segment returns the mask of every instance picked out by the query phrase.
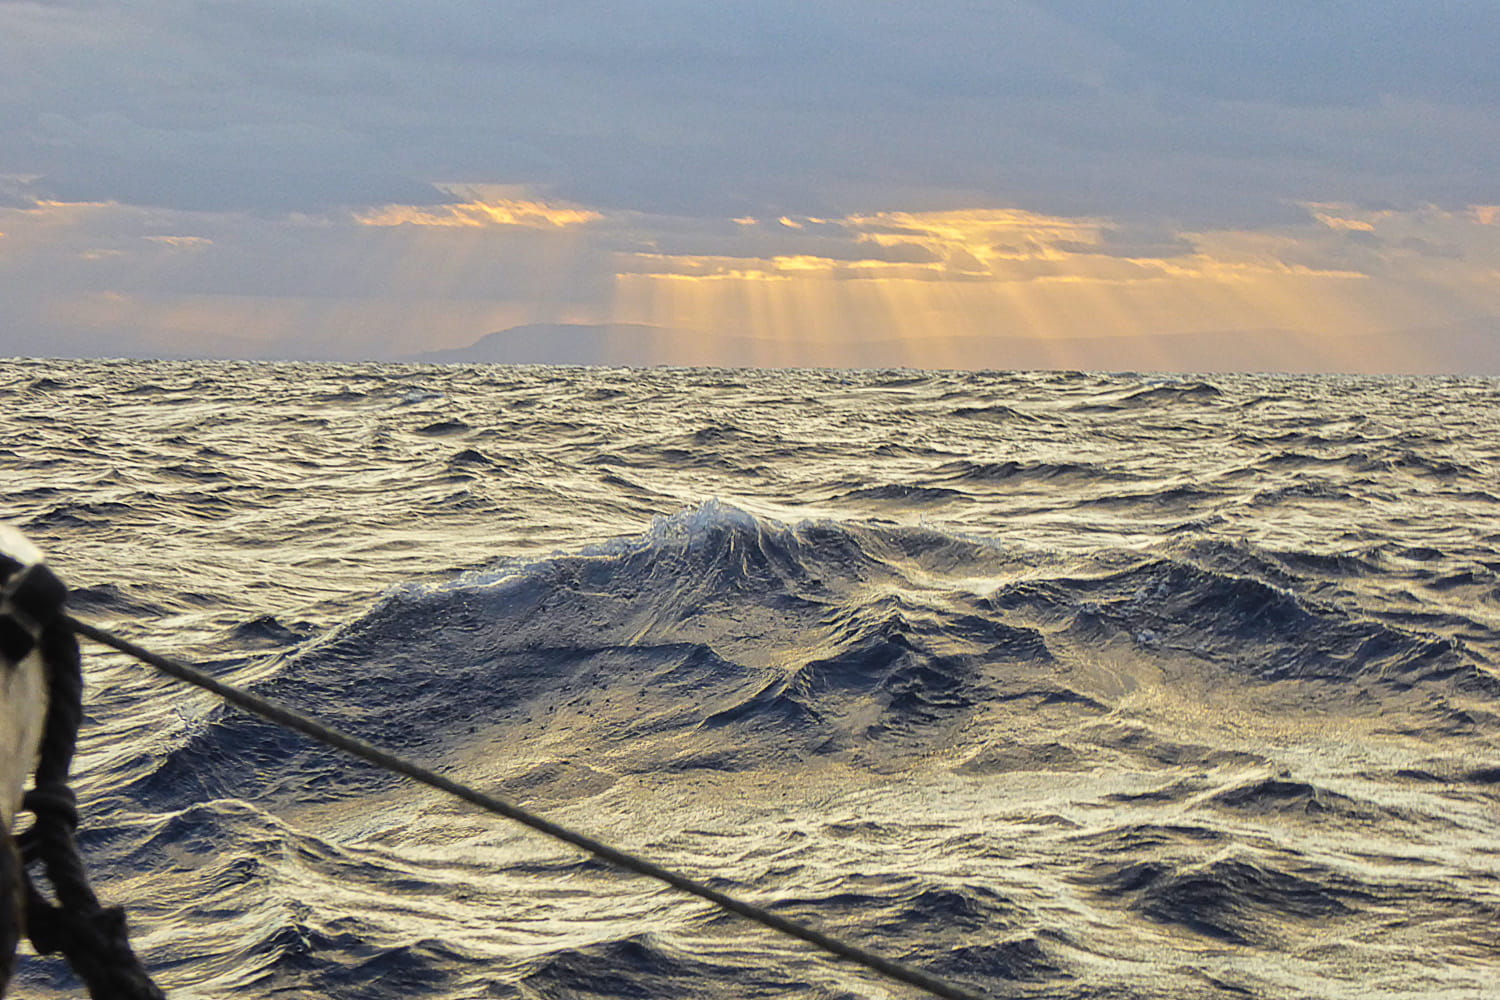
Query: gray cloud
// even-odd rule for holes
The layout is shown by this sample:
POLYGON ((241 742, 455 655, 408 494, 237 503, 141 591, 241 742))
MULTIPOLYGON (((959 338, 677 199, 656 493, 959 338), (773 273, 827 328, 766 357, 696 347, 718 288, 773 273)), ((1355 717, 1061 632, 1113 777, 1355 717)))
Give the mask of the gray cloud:
POLYGON ((1287 219, 1287 201, 1322 199, 1456 204, 1491 192, 1500 74, 1484 45, 1500 25, 1494 5, 1462 2, 1266 5, 1166 2, 1145 7, 1050 0, 985 4, 832 2, 565 4, 322 0, 143 0, 135 5, 0 3, 0 172, 44 174, 40 187, 62 198, 109 198, 182 208, 275 211, 428 199, 427 181, 521 181, 591 205, 680 214, 833 213, 901 205, 1018 204, 1049 211, 1226 223, 1287 219))
POLYGON ((1182 104, 1196 97, 1300 106, 1373 105, 1392 95, 1432 103, 1493 108, 1500 100, 1500 63, 1493 50, 1500 13, 1488 0, 1273 0, 1251 4, 1229 0, 1154 0, 1149 4, 1103 4, 1086 0, 1037 0, 1037 5, 1058 14, 1082 31, 1103 37, 1120 47, 1126 68, 1120 77, 1154 85, 1167 99, 1182 104))

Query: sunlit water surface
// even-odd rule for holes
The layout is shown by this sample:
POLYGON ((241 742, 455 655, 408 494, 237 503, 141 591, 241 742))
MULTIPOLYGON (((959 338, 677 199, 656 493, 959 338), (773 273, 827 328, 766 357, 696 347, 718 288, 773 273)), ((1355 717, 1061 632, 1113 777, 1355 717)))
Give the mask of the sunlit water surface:
MULTIPOLYGON (((0 510, 46 549, 83 615, 601 837, 997 997, 1478 997, 1500 983, 1500 382, 1481 380, 549 369, 92 362, 0 363, 0 510)), ((89 855, 106 897, 128 904, 139 950, 173 998, 902 998, 914 995, 511 826, 327 754, 125 662, 90 650, 88 726, 78 767, 89 855)), ((12 992, 25 998, 75 995, 62 966, 30 956, 12 992)))

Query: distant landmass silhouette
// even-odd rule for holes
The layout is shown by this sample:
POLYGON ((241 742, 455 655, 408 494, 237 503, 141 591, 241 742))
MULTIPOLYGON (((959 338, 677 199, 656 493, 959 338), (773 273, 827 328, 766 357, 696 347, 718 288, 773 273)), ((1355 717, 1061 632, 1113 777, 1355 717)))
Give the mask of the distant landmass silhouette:
POLYGON ((428 363, 478 363, 571 365, 626 364, 631 356, 639 359, 649 356, 657 336, 668 332, 654 326, 628 323, 594 325, 588 324, 538 323, 518 326, 490 333, 469 346, 410 355, 400 360, 428 363))

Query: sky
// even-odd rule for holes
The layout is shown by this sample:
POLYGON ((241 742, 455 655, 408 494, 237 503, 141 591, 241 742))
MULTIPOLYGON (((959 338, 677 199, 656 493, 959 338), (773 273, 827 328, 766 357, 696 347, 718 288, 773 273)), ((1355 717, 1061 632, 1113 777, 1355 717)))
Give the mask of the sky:
POLYGON ((1026 1, 761 0, 755 3, 280 0, 0 1, 0 355, 397 359, 476 343, 514 360, 552 336, 570 360, 598 363, 1500 373, 1500 0, 1026 1), (598 335, 569 339, 569 323, 598 335))

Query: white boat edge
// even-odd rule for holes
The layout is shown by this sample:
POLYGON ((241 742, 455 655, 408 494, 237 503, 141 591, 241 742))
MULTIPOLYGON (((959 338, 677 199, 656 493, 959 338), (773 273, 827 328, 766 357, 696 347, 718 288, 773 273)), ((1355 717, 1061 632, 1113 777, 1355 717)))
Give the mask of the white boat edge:
MULTIPOLYGON (((10 830, 28 778, 34 769, 44 726, 47 703, 47 671, 39 650, 34 649, 17 663, 0 662, 0 818, 5 832, 10 830)), ((13 526, 0 521, 0 552, 26 565, 34 565, 43 562, 42 553, 13 526)), ((0 614, 8 610, 8 601, 0 600, 0 614)))

